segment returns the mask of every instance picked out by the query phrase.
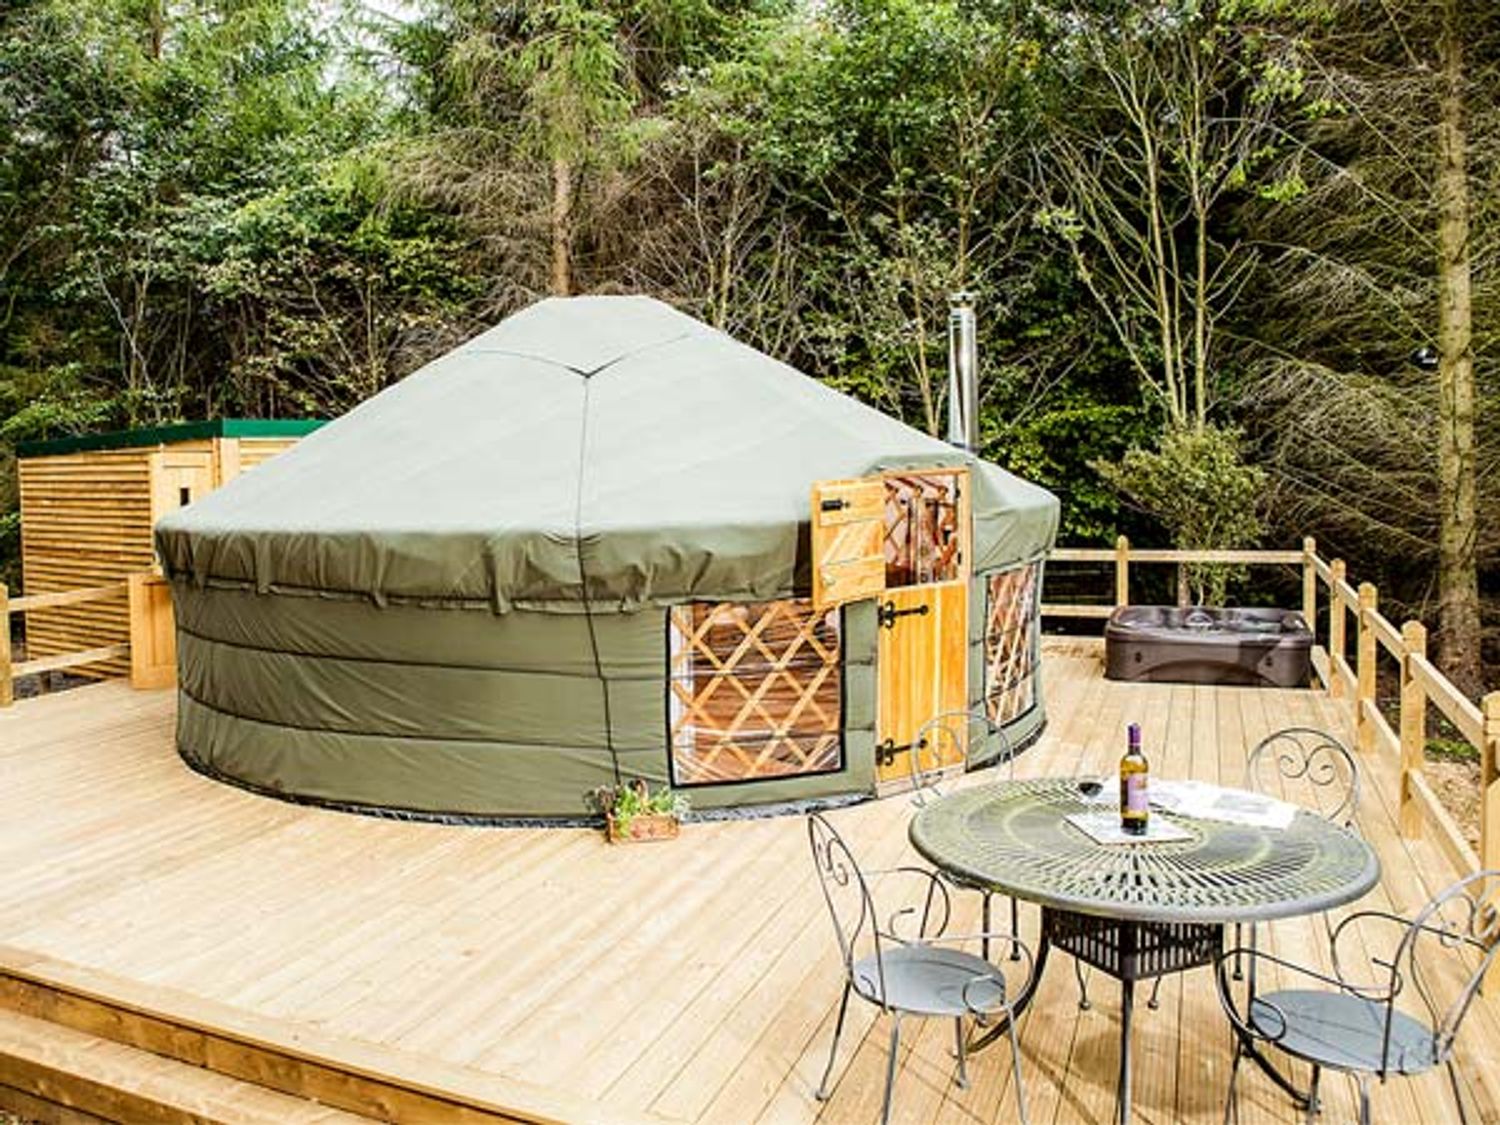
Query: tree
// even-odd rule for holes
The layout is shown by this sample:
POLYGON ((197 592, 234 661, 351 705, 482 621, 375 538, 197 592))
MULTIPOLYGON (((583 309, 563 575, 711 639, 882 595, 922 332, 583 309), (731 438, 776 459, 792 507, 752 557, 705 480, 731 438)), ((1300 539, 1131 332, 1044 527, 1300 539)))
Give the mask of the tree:
POLYGON ((1437 663, 1468 693, 1482 690, 1479 567, 1500 556, 1500 532, 1479 522, 1482 487, 1500 462, 1500 439, 1483 408, 1496 383, 1500 286, 1492 272, 1472 269, 1500 252, 1494 194, 1470 190, 1477 177, 1490 177, 1500 155, 1500 110, 1495 83, 1500 12, 1465 0, 1368 6, 1331 0, 1298 19, 1267 22, 1267 40, 1304 75, 1313 113, 1288 125, 1284 168, 1304 186, 1302 193, 1248 211, 1252 233, 1274 252, 1256 288, 1254 336, 1257 376, 1243 396, 1280 487, 1277 491, 1282 522, 1316 526, 1362 557, 1381 561, 1414 612, 1437 602, 1437 663))
POLYGON ((1213 391, 1217 328, 1236 300, 1253 263, 1253 252, 1223 222, 1224 205, 1248 189, 1274 133, 1276 107, 1288 92, 1286 76, 1273 64, 1261 66, 1241 29, 1211 6, 1188 3, 1115 14, 1110 10, 1083 19, 1069 39, 1077 56, 1069 85, 1054 107, 1037 157, 1046 173, 1037 221, 1062 238, 1080 276, 1123 345, 1139 381, 1157 400, 1169 429, 1202 429, 1208 421, 1213 391))
POLYGON ((942 423, 948 294, 963 288, 978 292, 993 310, 1005 267, 1016 257, 1023 219, 1013 201, 1019 196, 1034 113, 1033 71, 1042 56, 1024 5, 1004 3, 962 4, 945 0, 838 0, 812 14, 752 22, 733 59, 705 76, 705 82, 733 95, 727 99, 748 156, 763 168, 797 216, 803 252, 802 284, 811 288, 806 362, 836 383, 935 434, 942 423))

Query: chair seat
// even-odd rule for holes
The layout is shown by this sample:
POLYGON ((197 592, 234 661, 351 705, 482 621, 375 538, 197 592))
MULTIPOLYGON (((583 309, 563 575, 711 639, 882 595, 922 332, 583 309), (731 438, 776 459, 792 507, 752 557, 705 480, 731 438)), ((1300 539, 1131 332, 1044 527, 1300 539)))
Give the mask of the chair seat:
POLYGON ((965 988, 973 1006, 981 1011, 997 1009, 1005 1000, 1006 986, 1003 973, 981 957, 957 949, 926 946, 888 946, 883 949, 885 995, 881 989, 881 974, 872 955, 859 961, 852 967, 855 988, 867 999, 900 1011, 929 1016, 961 1016, 971 1013, 971 1007, 965 1003, 965 988))
MULTIPOLYGON (((1323 1066, 1343 1070, 1378 1072, 1383 1064, 1386 1006, 1348 993, 1319 990, 1289 990, 1267 993, 1255 999, 1250 1008, 1250 1024, 1285 1052, 1323 1066)), ((1389 1071, 1415 1075, 1435 1066, 1432 1029, 1398 1011, 1393 1013, 1389 1055, 1389 1071)))

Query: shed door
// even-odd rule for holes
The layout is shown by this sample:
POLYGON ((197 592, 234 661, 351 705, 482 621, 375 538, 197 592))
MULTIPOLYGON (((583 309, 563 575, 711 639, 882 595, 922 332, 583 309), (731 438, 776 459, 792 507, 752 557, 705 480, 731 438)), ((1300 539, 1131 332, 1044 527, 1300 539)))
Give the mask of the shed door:
POLYGON ((183 507, 214 489, 213 456, 209 451, 175 451, 169 448, 151 455, 152 524, 171 512, 183 507))
MULTIPOLYGON (((964 710, 967 693, 967 658, 968 582, 958 581, 888 590, 881 600, 878 609, 879 717, 877 736, 877 781, 880 786, 893 788, 911 778, 910 748, 920 726, 943 712, 964 710)), ((959 766, 963 761, 965 748, 949 739, 942 740, 943 766, 959 766)), ((938 762, 924 757, 923 768, 932 768, 938 762)))

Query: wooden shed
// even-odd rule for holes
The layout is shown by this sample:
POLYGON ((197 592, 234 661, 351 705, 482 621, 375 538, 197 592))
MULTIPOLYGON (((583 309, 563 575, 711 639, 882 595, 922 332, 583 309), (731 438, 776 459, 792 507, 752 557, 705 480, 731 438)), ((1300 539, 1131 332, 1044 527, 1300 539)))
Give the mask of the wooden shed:
MULTIPOLYGON (((303 420, 217 420, 21 444, 17 449, 24 593, 34 595, 108 585, 154 567, 152 528, 158 519, 277 454, 323 423, 303 420)), ((129 637, 127 602, 123 593, 117 597, 26 613, 28 657, 36 659, 125 642, 129 637)), ((128 658, 122 657, 77 669, 79 674, 98 676, 125 675, 129 670, 128 658)))

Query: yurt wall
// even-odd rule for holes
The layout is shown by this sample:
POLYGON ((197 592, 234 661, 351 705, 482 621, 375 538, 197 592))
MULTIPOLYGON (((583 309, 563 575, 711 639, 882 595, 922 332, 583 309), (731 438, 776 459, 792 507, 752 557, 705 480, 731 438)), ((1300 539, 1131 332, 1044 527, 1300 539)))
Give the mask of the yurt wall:
MULTIPOLYGON (((222 420, 24 444, 18 450, 24 593, 37 594, 109 585, 153 566, 152 528, 157 519, 283 451, 316 426, 316 422, 222 420)), ((38 658, 125 642, 129 634, 126 597, 119 597, 26 614, 28 656, 38 658)), ((78 674, 98 677, 127 675, 128 657, 79 668, 78 674)))

